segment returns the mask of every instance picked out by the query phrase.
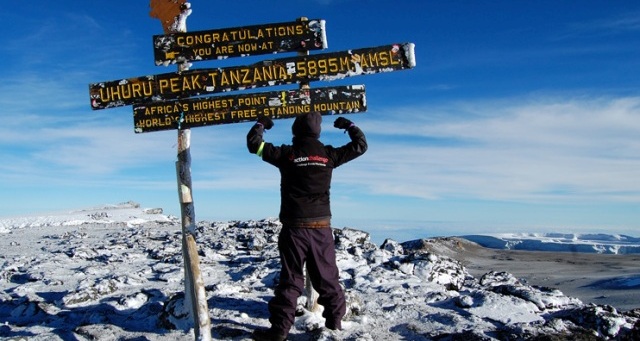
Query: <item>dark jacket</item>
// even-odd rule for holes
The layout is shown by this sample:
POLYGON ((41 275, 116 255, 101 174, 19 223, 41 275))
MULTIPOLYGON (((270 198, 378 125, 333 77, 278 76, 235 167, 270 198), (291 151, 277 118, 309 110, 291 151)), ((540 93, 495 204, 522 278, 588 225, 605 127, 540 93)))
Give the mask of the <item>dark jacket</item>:
POLYGON ((294 224, 300 222, 313 221, 331 218, 330 199, 330 188, 333 169, 365 153, 368 146, 363 132, 354 125, 347 129, 351 141, 345 145, 337 148, 324 144, 319 140, 321 116, 318 112, 296 117, 292 129, 294 136, 292 145, 282 145, 278 147, 263 140, 264 127, 260 124, 255 124, 250 130, 247 136, 247 145, 250 152, 257 154, 265 161, 277 167, 281 175, 281 202, 279 218, 283 224, 294 224))

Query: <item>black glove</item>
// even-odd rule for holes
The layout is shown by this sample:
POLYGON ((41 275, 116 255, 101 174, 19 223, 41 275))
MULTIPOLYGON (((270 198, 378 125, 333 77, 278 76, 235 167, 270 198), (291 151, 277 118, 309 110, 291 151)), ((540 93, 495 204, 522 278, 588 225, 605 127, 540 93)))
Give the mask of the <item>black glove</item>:
POLYGON ((262 116, 258 117, 257 123, 263 125, 264 129, 268 130, 272 128, 274 124, 272 120, 269 116, 263 115, 265 116, 262 116))
POLYGON ((353 124, 351 121, 343 117, 338 117, 334 122, 334 127, 340 129, 346 129, 350 128, 353 124))

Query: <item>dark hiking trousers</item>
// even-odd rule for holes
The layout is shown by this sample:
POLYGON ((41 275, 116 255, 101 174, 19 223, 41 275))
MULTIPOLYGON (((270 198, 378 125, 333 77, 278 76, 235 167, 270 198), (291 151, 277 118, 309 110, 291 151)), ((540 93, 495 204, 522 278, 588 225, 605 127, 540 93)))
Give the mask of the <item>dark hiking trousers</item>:
POLYGON ((346 304, 343 291, 339 283, 339 271, 336 264, 335 245, 331 228, 291 228, 284 226, 280 234, 278 243, 281 261, 280 281, 275 291, 275 295, 269 302, 270 321, 273 329, 287 335, 294 321, 298 297, 302 294, 304 287, 304 267, 306 263, 312 285, 319 295, 318 303, 324 307, 323 316, 326 320, 325 327, 332 329, 341 329, 341 320, 346 311, 346 304))

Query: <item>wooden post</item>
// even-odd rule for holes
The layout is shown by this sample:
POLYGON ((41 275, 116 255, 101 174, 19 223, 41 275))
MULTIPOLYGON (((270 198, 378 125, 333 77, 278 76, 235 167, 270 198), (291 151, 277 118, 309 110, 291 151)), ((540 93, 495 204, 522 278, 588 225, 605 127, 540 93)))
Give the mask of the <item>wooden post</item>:
POLYGON ((190 133, 190 129, 178 129, 178 159, 176 162, 176 169, 179 199, 181 207, 182 229, 182 250, 184 263, 185 277, 185 305, 191 308, 191 316, 194 323, 194 331, 196 340, 205 341, 211 340, 211 330, 209 314, 205 288, 199 265, 199 259, 196 242, 195 243, 196 235, 195 214, 191 186, 191 178, 190 133))
MULTIPOLYGON (((306 306, 309 311, 316 311, 319 307, 317 300, 319 295, 312 285, 308 271, 305 263, 305 290, 307 294, 307 302, 306 306)), ((310 86, 309 82, 300 82, 299 89, 302 90, 309 90, 310 86)), ((299 56, 309 55, 309 50, 299 51, 298 54, 299 56)), ((297 20, 300 21, 308 21, 308 18, 302 17, 297 20)))
MULTIPOLYGON (((192 191, 191 170, 190 139, 190 129, 178 129, 178 145, 176 167, 177 180, 179 200, 181 208, 182 232, 182 248, 185 276, 185 306, 191 308, 190 315, 194 324, 194 333, 197 341, 211 341, 211 328, 206 293, 199 265, 199 259, 196 242, 196 223, 192 191)), ((161 20, 165 33, 186 32, 186 18, 191 12, 190 5, 184 0, 151 0, 151 16, 161 20)), ((189 70, 189 63, 183 63, 178 66, 178 72, 189 70)))

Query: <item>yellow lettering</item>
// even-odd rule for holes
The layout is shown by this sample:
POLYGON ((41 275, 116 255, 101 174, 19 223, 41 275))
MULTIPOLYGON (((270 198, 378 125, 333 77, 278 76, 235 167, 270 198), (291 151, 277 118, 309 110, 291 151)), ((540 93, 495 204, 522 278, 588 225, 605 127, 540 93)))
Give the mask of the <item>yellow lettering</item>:
POLYGON ((229 70, 221 74, 221 86, 227 86, 232 85, 239 82, 239 69, 234 69, 236 70, 229 70))
POLYGON ((203 57, 210 56, 213 54, 213 49, 209 47, 205 47, 207 48, 198 48, 193 50, 195 55, 203 57))
MULTIPOLYGON (((205 88, 204 84, 201 83, 201 79, 200 75, 196 74, 189 75, 183 75, 171 78, 165 79, 159 79, 158 84, 159 93, 163 94, 166 93, 175 94, 179 94, 186 91, 187 92, 191 91, 204 90, 205 88)), ((216 80, 212 78, 212 83, 216 80)))
POLYGON ((265 68, 263 67, 261 71, 262 75, 260 77, 266 81, 274 80, 276 78, 274 74, 274 69, 272 68, 265 68))
POLYGON ((225 70, 223 69, 220 75, 220 86, 248 86, 255 85, 256 83, 280 80, 284 81, 290 78, 285 69, 285 68, 280 65, 264 65, 251 68, 237 68, 229 70, 225 70))
POLYGON ((171 78, 169 81, 169 86, 172 93, 175 93, 180 92, 180 86, 179 78, 171 78))
POLYGON ((258 47, 257 43, 242 43, 237 45, 238 52, 243 53, 249 53, 257 51, 258 47))
POLYGON ((373 66, 376 65, 375 62, 377 59, 375 55, 363 54, 364 55, 360 55, 360 65, 364 68, 368 68, 373 66))
POLYGON ((360 63, 363 68, 374 67, 388 67, 394 65, 398 65, 402 62, 393 58, 393 55, 391 51, 382 51, 375 53, 369 53, 361 55, 360 63))
POLYGON ((221 45, 216 48, 216 54, 221 55, 229 54, 233 54, 234 53, 234 49, 233 45, 221 45))
POLYGON ((300 77, 316 77, 325 74, 336 74, 342 72, 354 71, 354 68, 348 56, 343 57, 332 57, 325 59, 320 59, 316 60, 312 59, 308 60, 301 60, 296 62, 296 74, 300 77))
MULTIPOLYGON (((268 41, 263 43, 260 48, 262 50, 269 50, 273 49, 273 41, 268 41)), ((257 49, 257 44, 256 46, 256 51, 257 49)))
POLYGON ((207 84, 210 86, 214 88, 218 86, 218 81, 217 83, 218 75, 219 75, 218 71, 216 71, 208 73, 208 79, 210 80, 210 84, 207 84))
POLYGON ((339 102, 323 103, 319 103, 313 104, 313 111, 326 112, 334 111, 339 112, 351 112, 357 109, 359 110, 361 107, 361 101, 350 101, 348 102, 339 102))
POLYGON ((170 126, 172 125, 173 119, 169 117, 154 117, 152 118, 144 119, 137 122, 137 127, 148 128, 161 127, 170 126))
POLYGON ((203 89, 203 87, 200 83, 200 78, 199 76, 194 74, 195 75, 191 75, 191 88, 195 90, 199 89, 203 89))
POLYGON ((265 105, 266 103, 266 96, 261 96, 259 97, 242 97, 238 99, 238 105, 241 106, 254 106, 265 105))
POLYGON ((191 124, 194 123, 204 123, 220 121, 226 119, 226 113, 222 112, 209 112, 205 113, 198 113, 192 114, 185 116, 185 123, 191 124))
POLYGON ((171 103, 163 104, 155 104, 145 107, 144 114, 146 116, 161 115, 165 115, 178 114, 185 111, 185 104, 181 104, 176 102, 172 104, 171 103))
POLYGON ((291 105, 275 107, 267 107, 262 110, 262 114, 274 117, 290 116, 302 114, 311 112, 311 106, 304 104, 302 105, 291 105))
POLYGON ((168 80, 164 79, 160 79, 159 82, 159 89, 160 93, 163 93, 166 88, 167 90, 169 84, 168 80))
POLYGON ((190 107, 184 111, 192 111, 196 112, 199 111, 214 110, 227 109, 233 106, 234 98, 223 98, 221 99, 213 99, 201 100, 190 102, 190 107))
POLYGON ((151 81, 144 82, 125 82, 109 87, 103 87, 99 89, 100 100, 104 102, 108 102, 121 100, 135 98, 151 97, 153 94, 153 86, 151 81))
POLYGON ((193 85, 187 77, 184 77, 182 80, 182 84, 181 91, 188 90, 193 90, 192 85, 193 85))
POLYGON ((236 120, 249 119, 253 119, 257 118, 257 110, 255 109, 246 109, 242 110, 232 110, 231 113, 231 118, 236 120))
MULTIPOLYGON (((243 76, 242 79, 242 84, 247 85, 252 85, 253 83, 253 82, 250 76, 252 75, 250 69, 242 69, 243 76)), ((254 73, 252 74, 255 74, 255 70, 254 73)))

